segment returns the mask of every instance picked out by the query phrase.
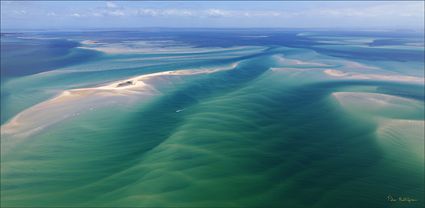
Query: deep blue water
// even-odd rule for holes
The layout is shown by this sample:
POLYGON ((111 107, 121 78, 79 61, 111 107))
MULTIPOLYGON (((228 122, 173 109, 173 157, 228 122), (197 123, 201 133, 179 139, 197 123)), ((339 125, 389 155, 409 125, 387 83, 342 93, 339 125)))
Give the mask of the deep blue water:
POLYGON ((82 63, 91 60, 100 56, 98 52, 80 49, 75 48, 80 45, 78 42, 66 40, 67 39, 30 39, 22 39, 17 37, 31 36, 32 35, 15 33, 16 34, 2 35, 1 44, 1 74, 2 78, 9 77, 23 76, 56 69, 62 67, 68 66, 77 63, 82 63))

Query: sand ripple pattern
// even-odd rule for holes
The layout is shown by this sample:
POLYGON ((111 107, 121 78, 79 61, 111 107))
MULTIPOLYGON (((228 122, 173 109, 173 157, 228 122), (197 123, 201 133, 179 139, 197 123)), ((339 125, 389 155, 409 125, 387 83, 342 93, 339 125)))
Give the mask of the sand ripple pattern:
MULTIPOLYGON (((44 73, 9 83, 9 87, 24 82, 34 83, 66 76, 80 76, 73 89, 59 88, 59 93, 19 113, 2 127, 2 206, 56 207, 65 205, 76 207, 266 207, 343 207, 347 204, 355 208, 367 204, 373 207, 386 207, 388 201, 383 200, 389 193, 396 194, 406 191, 418 199, 423 193, 423 152, 418 146, 423 144, 424 128, 423 83, 416 80, 422 78, 388 71, 383 67, 336 58, 332 59, 307 49, 276 47, 265 48, 199 49, 188 54, 182 54, 187 49, 175 48, 170 51, 157 51, 157 59, 179 56, 188 58, 173 66, 166 62, 134 71, 123 67, 148 52, 128 50, 124 53, 140 54, 134 57, 121 56, 126 46, 106 50, 103 44, 98 48, 113 58, 116 67, 107 70, 121 78, 87 86, 85 76, 102 75, 102 70, 94 70, 89 63, 86 71, 64 69, 60 72, 44 73), (200 54, 211 56, 211 61, 189 59, 200 54)), ((95 47, 96 42, 85 42, 86 47, 95 47)))

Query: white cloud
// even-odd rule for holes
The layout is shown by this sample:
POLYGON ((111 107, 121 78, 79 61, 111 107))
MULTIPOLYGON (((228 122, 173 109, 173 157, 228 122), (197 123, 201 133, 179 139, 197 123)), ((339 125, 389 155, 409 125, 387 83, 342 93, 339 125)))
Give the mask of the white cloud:
POLYGON ((98 17, 103 17, 104 15, 103 14, 98 12, 96 12, 92 13, 93 16, 98 17))
POLYGON ((119 10, 115 10, 113 11, 109 11, 108 14, 112 16, 124 16, 125 14, 123 11, 119 10))
POLYGON ((226 17, 235 16, 235 12, 233 11, 224 10, 216 9, 207 9, 209 10, 205 10, 204 12, 207 16, 216 17, 226 17))
POLYGON ((166 9, 161 12, 161 15, 166 16, 193 16, 194 14, 194 12, 189 10, 173 9, 166 9))
MULTIPOLYGON (((233 10, 214 8, 205 9, 201 10, 197 9, 186 9, 164 8, 158 9, 154 8, 132 7, 120 7, 113 2, 107 1, 105 7, 82 10, 76 11, 79 13, 72 13, 71 16, 80 17, 92 16, 96 17, 115 16, 140 16, 163 17, 172 17, 221 18, 294 18, 298 17, 315 19, 318 18, 350 18, 354 19, 373 18, 385 19, 386 18, 393 18, 424 17, 424 2, 391 3, 381 4, 375 4, 362 7, 327 7, 296 11, 287 11, 283 8, 277 8, 274 10, 233 10)), ((14 15, 21 15, 25 14, 25 11, 16 11, 14 15)), ((49 16, 53 16, 52 13, 45 13, 49 16)))
POLYGON ((397 4, 391 3, 393 4, 386 4, 378 5, 362 8, 320 8, 313 10, 305 12, 308 15, 321 15, 335 17, 355 17, 359 18, 374 17, 379 17, 383 18, 388 17, 419 17, 424 16, 424 6, 423 2, 411 2, 409 3, 397 4))
POLYGON ((109 1, 107 2, 106 3, 106 7, 109 8, 117 8, 118 6, 114 3, 109 1))
POLYGON ((405 24, 416 25, 423 25, 424 9, 424 2, 398 2, 376 3, 359 6, 355 4, 326 6, 302 10, 288 10, 283 7, 270 8, 262 10, 253 8, 247 9, 240 9, 206 8, 202 9, 184 8, 157 8, 137 6, 133 7, 118 5, 113 2, 107 1, 102 7, 82 8, 74 8, 67 11, 52 10, 48 11, 40 11, 39 14, 32 10, 26 8, 3 10, 1 11, 8 11, 8 15, 12 17, 21 18, 27 16, 41 15, 51 17, 64 15, 69 17, 88 18, 92 17, 98 19, 112 17, 132 18, 136 19, 140 17, 165 18, 169 18, 176 21, 180 18, 202 18, 204 22, 209 18, 215 18, 219 21, 234 21, 253 22, 253 24, 262 24, 262 22, 271 25, 290 25, 294 22, 301 21, 303 25, 309 26, 318 24, 323 25, 349 24, 366 25, 401 25, 405 24))
MULTIPOLYGON (((142 9, 138 9, 134 14, 144 16, 164 16, 162 17, 169 16, 182 16, 180 17, 189 16, 197 16, 196 13, 196 11, 184 9, 150 9, 140 8, 142 9)), ((133 12, 128 12, 131 13, 133 12)))
POLYGON ((12 12, 16 15, 23 15, 27 14, 27 11, 25 10, 15 10, 12 12))
POLYGON ((144 8, 140 8, 135 12, 127 12, 132 13, 136 15, 145 16, 160 16, 165 17, 169 16, 190 17, 259 17, 261 16, 266 17, 271 16, 269 17, 274 17, 282 15, 282 12, 270 11, 247 11, 227 10, 211 8, 211 9, 200 10, 178 9, 156 9, 144 8))
POLYGON ((137 11, 137 15, 140 15, 145 16, 143 15, 150 16, 156 16, 158 15, 158 11, 153 9, 138 9, 137 11))

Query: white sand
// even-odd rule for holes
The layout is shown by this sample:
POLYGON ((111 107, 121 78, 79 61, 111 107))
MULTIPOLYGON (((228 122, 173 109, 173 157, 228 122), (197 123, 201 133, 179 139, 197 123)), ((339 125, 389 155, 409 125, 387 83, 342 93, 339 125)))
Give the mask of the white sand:
POLYGON ((347 67, 351 69, 366 70, 377 70, 381 69, 379 68, 380 67, 370 66, 356 62, 352 61, 344 61, 343 65, 344 64, 347 67))
POLYGON ((168 71, 138 76, 123 80, 118 81, 99 87, 75 89, 65 91, 53 98, 33 106, 21 112, 5 124, 1 126, 1 135, 12 135, 18 137, 25 137, 63 120, 72 117, 76 116, 88 110, 99 108, 104 106, 130 103, 142 99, 147 99, 155 95, 161 94, 156 90, 154 86, 147 84, 147 81, 152 81, 159 78, 166 78, 172 76, 184 76, 213 73, 218 71, 234 69, 239 63, 237 62, 228 66, 212 68, 210 69, 186 70, 168 71))
POLYGON ((99 43, 97 41, 89 40, 83 40, 85 41, 81 41, 81 44, 87 45, 91 45, 99 43))
POLYGON ((359 105, 371 108, 375 106, 379 108, 393 106, 407 105, 412 106, 410 105, 414 104, 414 106, 420 105, 419 101, 411 99, 396 96, 377 93, 357 92, 336 92, 331 95, 335 97, 338 102, 344 106, 353 105, 359 105))
POLYGON ((323 71, 324 73, 330 76, 341 78, 349 79, 366 80, 380 80, 385 81, 406 82, 423 83, 425 82, 424 78, 411 76, 399 75, 392 75, 372 74, 367 74, 351 72, 345 72, 340 70, 332 69, 327 69, 323 71))
POLYGON ((116 43, 105 43, 89 40, 79 42, 83 45, 78 48, 85 49, 94 50, 108 54, 124 54, 128 53, 135 54, 147 53, 152 54, 167 54, 194 53, 219 52, 223 52, 235 50, 248 49, 256 49, 259 50, 265 47, 245 46, 226 48, 213 47, 209 48, 199 48, 189 45, 181 44, 177 44, 172 42, 162 41, 131 41, 116 43))
POLYGON ((330 65, 323 63, 316 62, 304 61, 303 60, 287 58, 280 55, 274 55, 273 58, 277 60, 280 64, 287 65, 293 65, 305 67, 329 67, 330 65))
POLYGON ((1 135, 12 135, 20 137, 25 137, 65 119, 78 115, 89 109, 97 108, 109 105, 114 105, 118 103, 124 103, 133 101, 138 99, 151 97, 153 95, 161 94, 152 86, 145 82, 162 77, 177 76, 186 76, 191 75, 213 73, 218 71, 234 69, 239 64, 237 62, 227 66, 208 69, 188 70, 168 71, 138 76, 123 80, 118 81, 99 87, 75 89, 65 91, 53 98, 33 106, 19 113, 7 123, 1 126, 1 135), (126 86, 118 86, 123 83, 126 86), (131 84, 126 83, 131 81, 131 84))

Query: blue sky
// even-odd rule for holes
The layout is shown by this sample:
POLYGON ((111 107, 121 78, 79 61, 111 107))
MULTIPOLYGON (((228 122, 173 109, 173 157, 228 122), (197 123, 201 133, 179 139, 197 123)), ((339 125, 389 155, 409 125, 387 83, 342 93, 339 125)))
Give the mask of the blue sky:
POLYGON ((113 28, 156 27, 242 27, 319 28, 403 28, 420 29, 424 27, 424 1, 406 1, 401 2, 389 1, 363 1, 359 2, 351 1, 340 2, 332 1, 321 2, 317 1, 303 1, 299 2, 285 1, 258 2, 250 1, 245 2, 241 1, 162 1, 156 2, 139 1, 1 1, 1 29, 11 29, 15 28, 28 29, 69 28, 113 28))

